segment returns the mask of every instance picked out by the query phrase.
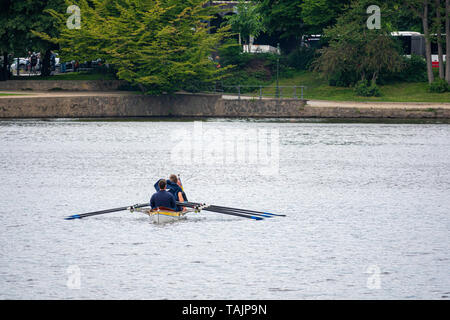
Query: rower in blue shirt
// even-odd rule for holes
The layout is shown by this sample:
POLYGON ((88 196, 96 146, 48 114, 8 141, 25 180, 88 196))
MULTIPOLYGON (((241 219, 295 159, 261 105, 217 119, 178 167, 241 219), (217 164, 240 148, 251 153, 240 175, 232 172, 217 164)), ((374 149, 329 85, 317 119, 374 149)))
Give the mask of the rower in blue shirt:
POLYGON ((177 210, 176 202, 174 196, 170 193, 166 191, 166 182, 164 179, 160 179, 158 183, 159 191, 158 191, 152 195, 150 202, 151 208, 154 209, 160 207, 165 207, 173 210, 177 210))

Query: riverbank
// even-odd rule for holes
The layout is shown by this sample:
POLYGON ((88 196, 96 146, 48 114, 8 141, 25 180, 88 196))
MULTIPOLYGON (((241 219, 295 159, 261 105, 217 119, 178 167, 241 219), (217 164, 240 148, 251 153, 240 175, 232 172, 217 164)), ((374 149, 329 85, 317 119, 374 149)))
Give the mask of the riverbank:
MULTIPOLYGON (((413 102, 450 103, 450 92, 440 93, 433 93, 427 92, 428 82, 394 82, 381 85, 378 85, 381 93, 381 97, 367 97, 357 96, 353 87, 343 87, 329 86, 327 80, 322 78, 317 73, 309 71, 297 71, 288 76, 281 77, 279 81, 280 86, 306 86, 305 95, 306 99, 317 100, 344 101, 365 102, 413 102)), ((293 95, 288 87, 282 90, 286 96, 293 95)), ((275 93, 273 87, 269 93, 275 93)), ((275 81, 269 84, 274 87, 275 81)))
POLYGON ((225 96, 218 94, 193 94, 183 93, 157 96, 143 95, 135 92, 117 91, 47 91, 43 92, 29 91, 22 95, 16 91, 3 91, 4 95, 0 96, 0 118, 110 118, 133 117, 214 117, 297 118, 357 118, 424 119, 450 119, 450 103, 423 103, 345 102, 319 100, 277 99, 257 99, 233 96, 225 96))

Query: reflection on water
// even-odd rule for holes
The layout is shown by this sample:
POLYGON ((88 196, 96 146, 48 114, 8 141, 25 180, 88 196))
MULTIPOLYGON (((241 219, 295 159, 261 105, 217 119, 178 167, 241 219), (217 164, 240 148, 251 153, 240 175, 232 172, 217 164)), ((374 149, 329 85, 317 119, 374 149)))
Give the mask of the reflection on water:
MULTIPOLYGON (((444 124, 350 123, 330 123, 287 121, 210 120, 203 122, 204 136, 214 143, 233 130, 250 130, 279 133, 278 171, 274 174, 261 174, 261 163, 222 161, 175 161, 170 157, 180 140, 176 132, 193 132, 193 121, 156 121, 0 121, 0 298, 24 298, 213 299, 297 299, 448 298, 450 285, 449 269, 450 189, 450 126, 444 124), (287 214, 286 218, 267 219, 261 222, 205 212, 194 214, 185 221, 161 226, 151 224, 148 217, 139 213, 119 212, 66 222, 63 217, 76 213, 140 203, 150 198, 155 180, 172 172, 181 174, 189 200, 287 214), (71 284, 79 277, 80 289, 70 289, 71 284)), ((193 154, 199 149, 192 143, 193 154)))

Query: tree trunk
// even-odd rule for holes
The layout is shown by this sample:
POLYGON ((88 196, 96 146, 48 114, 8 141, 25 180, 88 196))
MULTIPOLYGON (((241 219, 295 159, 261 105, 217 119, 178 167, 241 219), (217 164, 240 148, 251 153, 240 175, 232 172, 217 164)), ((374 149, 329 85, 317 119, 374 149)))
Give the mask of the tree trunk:
POLYGON ((0 81, 4 81, 8 80, 9 76, 8 67, 8 54, 7 52, 3 52, 3 66, 0 67, 1 72, 0 75, 0 81))
POLYGON ((429 4, 428 0, 424 0, 423 3, 423 12, 421 17, 422 21, 425 39, 425 45, 427 68, 428 82, 431 84, 434 80, 433 70, 432 68, 431 47, 431 42, 429 29, 428 16, 428 9, 429 4))
POLYGON ((50 59, 51 55, 51 50, 49 49, 47 49, 44 55, 42 62, 41 72, 41 76, 46 77, 44 76, 49 76, 51 73, 50 59))
POLYGON ((449 84, 450 84, 450 33, 450 0, 446 0, 445 8, 446 12, 445 17, 446 21, 445 22, 446 42, 446 79, 449 84))
POLYGON ((442 79, 446 78, 445 77, 444 64, 443 57, 442 36, 442 29, 441 8, 441 0, 435 0, 436 17, 437 33, 438 56, 439 70, 439 77, 442 79))
POLYGON ((147 91, 145 87, 140 83, 139 82, 138 86, 141 91, 141 92, 145 93, 147 91))
POLYGON ((377 79, 378 75, 378 71, 377 71, 375 72, 374 72, 372 77, 371 84, 375 86, 376 84, 377 79))

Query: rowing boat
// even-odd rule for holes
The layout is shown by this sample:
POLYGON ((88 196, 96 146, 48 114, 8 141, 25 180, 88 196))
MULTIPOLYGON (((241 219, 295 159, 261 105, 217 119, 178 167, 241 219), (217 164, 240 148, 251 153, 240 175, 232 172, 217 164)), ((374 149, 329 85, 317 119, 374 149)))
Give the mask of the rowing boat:
POLYGON ((148 215, 152 218, 153 223, 160 224, 178 221, 181 220, 186 219, 186 214, 189 212, 194 212, 197 210, 191 209, 187 209, 183 211, 175 211, 168 208, 160 207, 161 208, 152 209, 148 207, 140 208, 136 208, 130 207, 130 213, 135 211, 144 213, 148 215))

